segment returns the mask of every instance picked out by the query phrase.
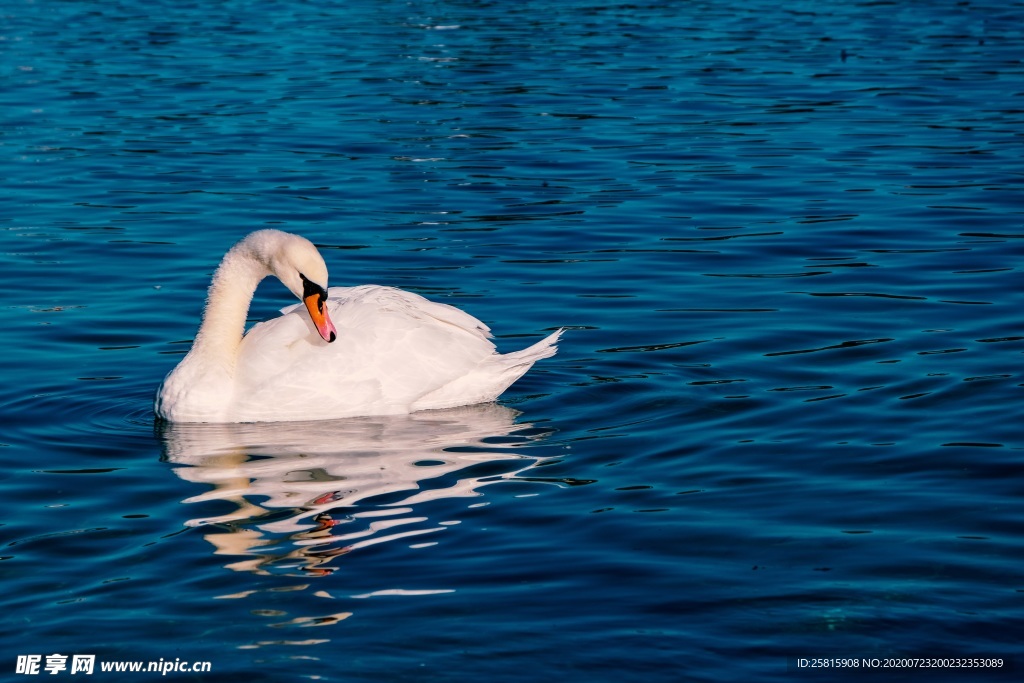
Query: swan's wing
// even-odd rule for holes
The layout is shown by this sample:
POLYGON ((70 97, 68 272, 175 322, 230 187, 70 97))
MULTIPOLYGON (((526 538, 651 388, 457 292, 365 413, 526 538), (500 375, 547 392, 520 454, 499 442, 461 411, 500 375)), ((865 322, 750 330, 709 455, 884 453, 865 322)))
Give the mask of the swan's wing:
POLYGON ((237 372, 236 419, 251 420, 312 419, 320 417, 408 412, 414 401, 463 376, 494 355, 494 346, 488 339, 488 327, 470 315, 448 305, 435 303, 410 292, 372 285, 352 288, 332 288, 326 305, 339 335, 336 341, 329 344, 320 339, 302 305, 287 307, 280 317, 257 325, 243 338, 237 372))

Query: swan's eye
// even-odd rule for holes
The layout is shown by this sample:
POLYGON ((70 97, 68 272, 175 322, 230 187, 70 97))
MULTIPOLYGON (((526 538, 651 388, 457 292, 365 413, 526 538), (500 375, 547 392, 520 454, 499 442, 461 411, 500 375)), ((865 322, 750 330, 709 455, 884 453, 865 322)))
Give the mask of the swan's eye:
POLYGON ((317 304, 319 312, 323 313, 323 307, 327 297, 327 291, 322 287, 312 282, 301 273, 298 274, 303 284, 303 299, 307 301, 310 296, 317 296, 317 304))

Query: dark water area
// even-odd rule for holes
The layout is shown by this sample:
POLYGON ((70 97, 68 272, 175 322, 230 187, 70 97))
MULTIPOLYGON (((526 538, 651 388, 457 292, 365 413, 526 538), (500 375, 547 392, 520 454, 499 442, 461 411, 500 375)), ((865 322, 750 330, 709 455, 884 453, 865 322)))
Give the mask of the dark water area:
MULTIPOLYGON (((12 2, 0 4, 0 478, 1 676, 15 679, 18 655, 91 654, 100 661, 210 661, 211 673, 175 674, 181 680, 466 681, 1015 680, 1024 666, 1024 427, 1019 417, 1024 390, 1024 4, 1017 2, 427 2, 125 2, 12 2), (175 426, 154 422, 152 395, 194 336, 210 275, 226 249, 249 231, 270 226, 304 235, 319 245, 335 286, 375 283, 400 287, 464 309, 492 327, 500 351, 515 350, 565 326, 558 356, 540 362, 495 404, 405 416, 277 425, 175 426), (798 670, 798 658, 1002 658, 997 668, 798 670)), ((258 289, 249 318, 268 319, 295 299, 269 279, 258 289)))

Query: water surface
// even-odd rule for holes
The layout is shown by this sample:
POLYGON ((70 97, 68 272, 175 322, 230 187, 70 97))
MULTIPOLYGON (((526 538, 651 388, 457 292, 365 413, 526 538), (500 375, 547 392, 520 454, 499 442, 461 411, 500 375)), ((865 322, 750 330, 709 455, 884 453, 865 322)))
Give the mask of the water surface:
MULTIPOLYGON (((0 175, 0 334, 6 351, 0 358, 0 542, 5 676, 19 654, 92 653, 102 660, 210 660, 213 672, 189 680, 461 681, 466 680, 698 681, 835 679, 788 669, 795 657, 998 656, 1024 667, 1022 420, 1024 197, 1024 7, 1018 2, 558 2, 124 3, 7 3, 0 21, 0 175), (224 251, 248 231, 269 226, 300 233, 320 245, 335 285, 386 283, 462 307, 493 327, 501 351, 518 349, 565 325, 560 354, 539 364, 495 405, 416 415, 289 426, 170 427, 154 424, 150 401, 159 381, 189 347, 210 275, 224 251)), ((250 318, 265 319, 293 301, 276 281, 259 287, 250 318)), ((1012 680, 1007 670, 950 674, 952 680, 1012 680)), ((926 675, 879 672, 873 681, 926 675)))

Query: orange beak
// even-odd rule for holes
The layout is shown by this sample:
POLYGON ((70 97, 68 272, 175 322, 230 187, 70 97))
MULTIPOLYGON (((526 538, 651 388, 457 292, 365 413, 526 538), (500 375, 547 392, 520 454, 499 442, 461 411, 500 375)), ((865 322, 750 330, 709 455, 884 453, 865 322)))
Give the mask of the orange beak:
POLYGON ((323 339, 328 342, 333 342, 337 337, 336 329, 330 318, 325 304, 326 300, 326 293, 321 289, 306 295, 303 300, 309 313, 311 319, 318 332, 323 339))

